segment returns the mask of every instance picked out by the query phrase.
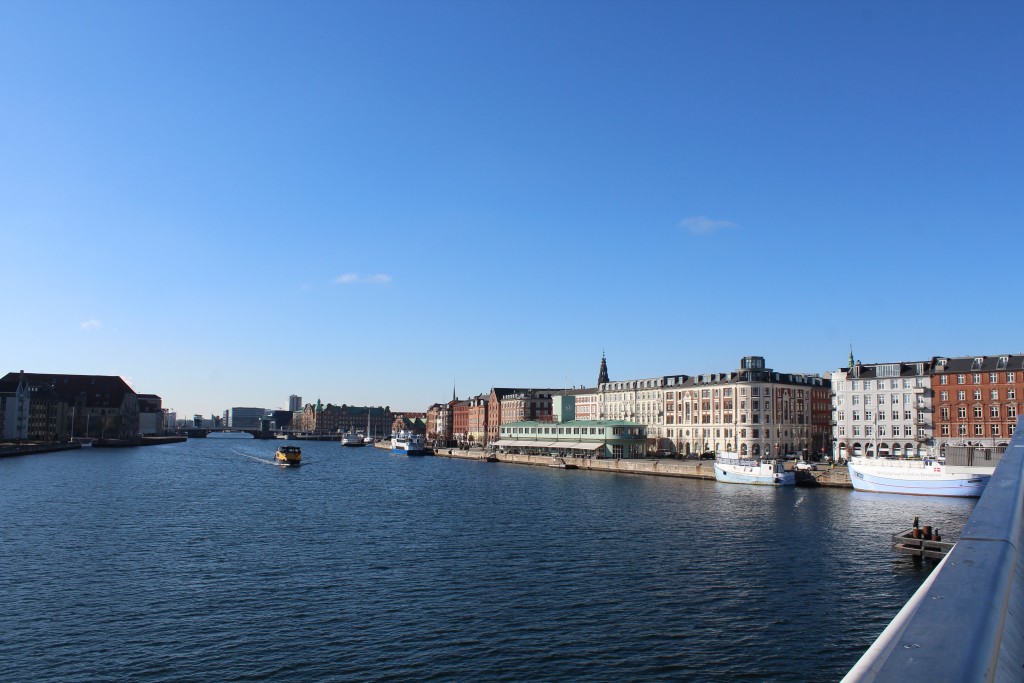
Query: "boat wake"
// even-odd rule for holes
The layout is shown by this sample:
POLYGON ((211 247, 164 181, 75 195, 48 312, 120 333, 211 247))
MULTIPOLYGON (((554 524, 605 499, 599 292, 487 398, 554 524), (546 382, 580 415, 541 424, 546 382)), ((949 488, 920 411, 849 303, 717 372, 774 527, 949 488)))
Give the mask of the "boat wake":
POLYGON ((278 464, 275 460, 263 458, 256 456, 237 450, 232 451, 237 454, 255 461, 265 464, 274 465, 278 464))

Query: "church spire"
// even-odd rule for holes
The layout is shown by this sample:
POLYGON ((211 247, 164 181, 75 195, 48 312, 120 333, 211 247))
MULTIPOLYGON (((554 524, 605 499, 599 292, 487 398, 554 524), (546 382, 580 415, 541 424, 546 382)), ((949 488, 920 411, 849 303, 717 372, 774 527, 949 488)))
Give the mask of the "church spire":
POLYGON ((852 342, 850 345, 849 361, 848 359, 849 364, 848 367, 853 369, 854 365, 854 357, 852 349, 852 342))
POLYGON ((598 381, 598 385, 609 382, 609 379, 604 351, 602 351, 602 356, 599 373, 598 381))
POLYGON ((455 382, 453 382, 453 389, 452 400, 453 402, 457 400, 455 382))

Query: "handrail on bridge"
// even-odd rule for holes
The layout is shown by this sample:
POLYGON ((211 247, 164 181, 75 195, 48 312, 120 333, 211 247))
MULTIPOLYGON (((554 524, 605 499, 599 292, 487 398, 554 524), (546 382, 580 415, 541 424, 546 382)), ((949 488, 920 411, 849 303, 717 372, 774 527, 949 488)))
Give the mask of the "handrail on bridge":
POLYGON ((952 681, 1024 681, 1024 504, 1024 418, 1020 418, 1011 441, 951 553, 939 565, 843 681, 889 683, 952 681))

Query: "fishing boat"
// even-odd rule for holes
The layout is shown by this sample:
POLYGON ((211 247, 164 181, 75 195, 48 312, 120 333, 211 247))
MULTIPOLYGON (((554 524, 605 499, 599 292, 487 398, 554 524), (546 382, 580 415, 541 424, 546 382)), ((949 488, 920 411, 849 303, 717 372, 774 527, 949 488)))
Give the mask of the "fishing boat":
POLYGON ((278 448, 274 459, 280 464, 292 466, 297 466, 301 464, 301 449, 297 446, 282 446, 278 448))
POLYGON ((776 460, 747 459, 739 457, 736 453, 721 453, 716 458, 714 465, 716 480, 720 482, 755 485, 778 486, 795 486, 795 476, 793 472, 785 470, 782 463, 776 460))
POLYGON ((424 455, 426 452, 425 439, 423 435, 417 434, 410 431, 402 430, 395 435, 392 439, 392 451, 399 452, 408 455, 424 455))
POLYGON ((918 460, 854 457, 847 464, 850 477, 854 490, 872 492, 955 497, 980 497, 995 468, 991 466, 963 466, 949 465, 930 458, 918 460))

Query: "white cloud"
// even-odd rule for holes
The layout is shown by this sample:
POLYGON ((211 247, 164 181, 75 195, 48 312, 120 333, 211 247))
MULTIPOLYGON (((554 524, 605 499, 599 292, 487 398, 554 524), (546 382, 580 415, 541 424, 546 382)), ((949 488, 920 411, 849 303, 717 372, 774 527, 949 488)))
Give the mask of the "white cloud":
POLYGON ((85 330, 90 330, 99 329, 101 326, 101 322, 95 319, 92 319, 85 321, 80 324, 80 329, 85 330))
POLYGON ((708 219, 706 216, 698 216, 684 219, 680 222, 680 226, 688 231, 692 234, 707 234, 721 229, 736 228, 736 224, 729 221, 708 219))
POLYGON ((392 281, 392 277, 387 274, 378 274, 362 276, 356 273, 346 273, 335 278, 335 284, 342 284, 364 283, 377 284, 386 284, 392 281))

